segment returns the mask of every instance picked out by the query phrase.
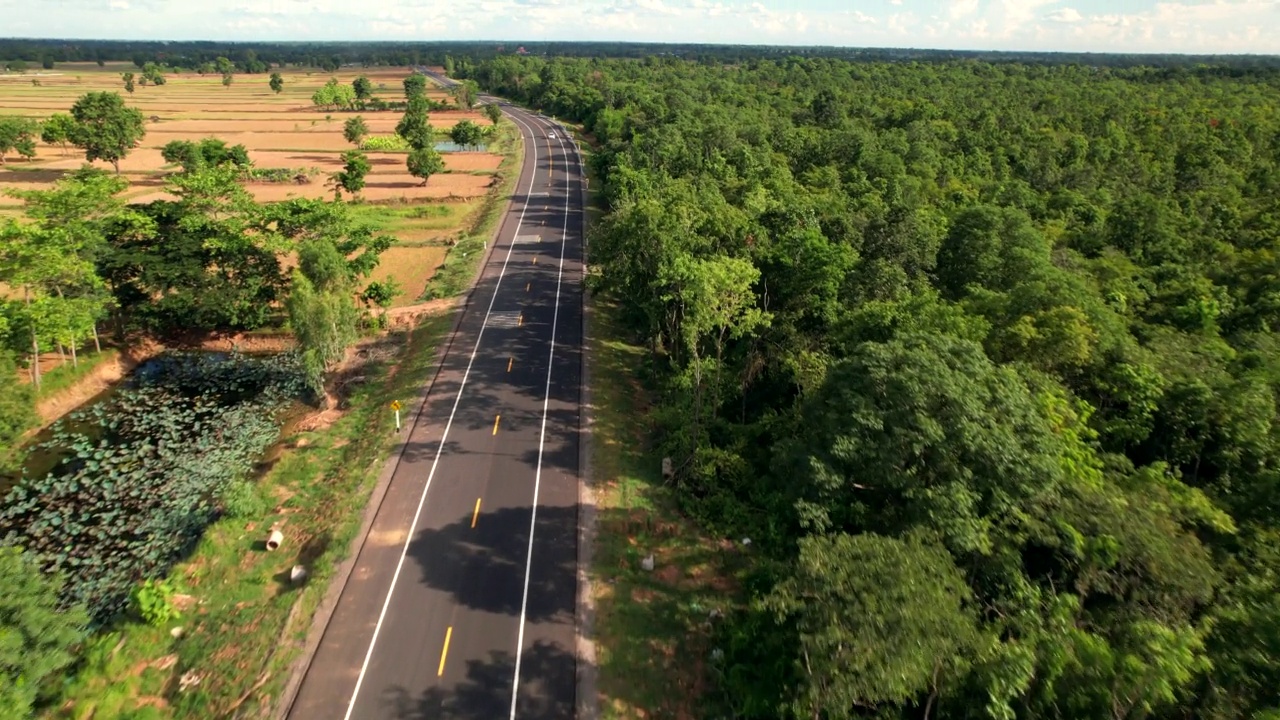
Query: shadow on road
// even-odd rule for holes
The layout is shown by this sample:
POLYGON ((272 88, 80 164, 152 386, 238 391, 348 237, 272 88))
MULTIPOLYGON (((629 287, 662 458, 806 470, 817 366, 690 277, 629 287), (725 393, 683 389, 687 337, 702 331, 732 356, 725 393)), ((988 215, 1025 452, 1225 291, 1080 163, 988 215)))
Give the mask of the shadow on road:
MULTIPOLYGON (((516 616, 520 611, 528 549, 530 507, 519 507, 481 513, 473 530, 469 515, 438 530, 421 530, 408 549, 408 555, 421 569, 421 582, 434 589, 449 593, 456 604, 481 611, 516 616)), ((537 512, 533 565, 529 580, 529 599, 525 617, 529 624, 551 621, 572 624, 575 608, 577 507, 542 507, 537 512)))
MULTIPOLYGON (((509 716, 514 672, 514 656, 508 653, 492 653, 488 661, 469 661, 466 681, 452 689, 432 688, 416 697, 401 688, 393 688, 384 695, 385 717, 401 720, 499 720, 509 716)), ((521 663, 521 688, 517 702, 517 717, 523 720, 563 720, 574 717, 575 660, 571 653, 551 644, 537 643, 524 653, 521 663)))

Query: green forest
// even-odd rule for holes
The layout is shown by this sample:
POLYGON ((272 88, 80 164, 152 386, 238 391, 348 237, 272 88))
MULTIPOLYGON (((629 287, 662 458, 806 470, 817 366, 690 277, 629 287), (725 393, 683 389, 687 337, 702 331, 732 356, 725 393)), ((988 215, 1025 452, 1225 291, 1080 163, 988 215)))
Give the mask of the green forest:
POLYGON ((457 72, 488 91, 583 124, 594 145, 593 164, 607 213, 590 234, 591 290, 620 304, 633 337, 648 349, 645 377, 653 391, 653 456, 673 459, 673 483, 686 514, 719 537, 751 538, 752 569, 736 609, 718 624, 707 716, 747 718, 1280 718, 1280 552, 1276 551, 1280 437, 1275 395, 1280 387, 1280 73, 1204 67, 1156 68, 959 61, 894 63, 805 58, 711 61, 501 57, 457 62, 457 72))

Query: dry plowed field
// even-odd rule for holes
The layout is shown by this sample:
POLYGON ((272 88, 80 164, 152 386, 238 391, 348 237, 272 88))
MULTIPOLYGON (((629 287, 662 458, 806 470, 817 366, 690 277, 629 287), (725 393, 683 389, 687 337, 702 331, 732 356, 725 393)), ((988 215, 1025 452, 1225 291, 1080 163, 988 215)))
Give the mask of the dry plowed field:
MULTIPOLYGON (((147 135, 121 164, 121 172, 131 181, 130 200, 143 203, 163 196, 164 176, 170 172, 158 150, 168 142, 216 137, 231 145, 243 144, 258 167, 314 169, 312 182, 304 185, 251 183, 246 186, 260 201, 329 196, 323 179, 341 168, 340 153, 353 147, 342 136, 343 121, 357 113, 318 110, 311 105, 310 96, 332 76, 347 84, 360 74, 368 76, 377 90, 377 95, 391 101, 403 99, 402 81, 408 71, 401 69, 370 68, 362 72, 282 72, 286 88, 279 96, 268 89, 268 75, 235 75, 231 87, 223 87, 220 76, 189 73, 168 76, 165 86, 138 86, 133 94, 124 93, 120 72, 138 70, 128 65, 107 66, 64 64, 52 71, 22 75, 0 75, 0 114, 21 115, 41 120, 56 112, 64 112, 85 92, 100 90, 120 91, 130 106, 138 108, 147 119, 147 135)), ((392 200, 406 201, 479 197, 485 193, 502 158, 489 153, 445 153, 447 173, 432 177, 426 185, 406 172, 403 153, 369 153, 373 168, 362 196, 369 201, 392 200)), ((36 158, 28 162, 9 155, 7 165, 0 169, 0 189, 36 189, 84 163, 76 148, 63 149, 40 144, 36 158)), ((490 122, 478 112, 452 111, 434 112, 429 120, 436 129, 447 129, 465 118, 486 126, 490 122)), ((401 113, 364 111, 360 113, 372 134, 392 134, 401 113)), ((0 208, 17 206, 17 200, 0 196, 0 208)), ((429 94, 436 99, 447 100, 447 94, 434 89, 429 94)))
MULTIPOLYGON (((166 164, 159 149, 169 141, 217 137, 229 145, 244 144, 256 167, 304 170, 311 176, 308 184, 247 182, 244 187, 259 201, 267 202, 299 197, 333 197, 325 179, 342 168, 341 153, 354 147, 342 137, 343 121, 359 113, 373 135, 393 134, 401 112, 338 112, 313 108, 310 96, 332 76, 347 85, 362 73, 372 80, 378 96, 390 101, 403 100, 402 81, 409 70, 378 68, 333 73, 281 71, 286 87, 279 96, 269 90, 269 74, 235 75, 231 87, 223 87, 220 75, 169 74, 165 86, 138 86, 133 94, 125 93, 120 72, 139 72, 133 65, 60 64, 55 70, 17 75, 0 74, 0 115, 19 115, 42 121, 55 112, 67 112, 78 97, 88 91, 118 91, 146 117, 146 137, 120 164, 121 174, 131 182, 127 197, 134 204, 174 198, 166 192, 166 177, 177 169, 166 164)), ((499 154, 477 152, 443 153, 447 172, 431 177, 427 184, 407 173, 404 153, 367 152, 372 167, 361 195, 366 201, 395 201, 396 208, 365 208, 364 217, 402 241, 386 253, 373 279, 395 278, 406 291, 393 303, 397 306, 413 304, 444 257, 450 241, 475 217, 503 159, 499 154)), ((0 171, 0 219, 19 216, 22 202, 3 194, 4 189, 41 190, 84 163, 83 153, 72 146, 65 149, 39 144, 36 158, 28 162, 10 153, 0 171)), ((446 130, 465 118, 486 127, 491 123, 479 112, 441 111, 430 114, 433 127, 446 130)), ((445 92, 430 88, 428 95, 440 101, 451 100, 445 92)), ((111 165, 99 161, 96 165, 109 170, 111 165)))

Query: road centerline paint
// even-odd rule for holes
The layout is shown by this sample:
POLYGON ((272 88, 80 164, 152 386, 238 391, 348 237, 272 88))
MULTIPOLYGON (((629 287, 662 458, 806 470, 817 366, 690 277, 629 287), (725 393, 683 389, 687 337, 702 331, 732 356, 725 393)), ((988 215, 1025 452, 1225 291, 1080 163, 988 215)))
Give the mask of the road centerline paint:
POLYGON ((447 628, 437 674, 438 678, 442 676, 446 665, 447 655, 451 639, 452 629, 452 625, 447 628))
MULTIPOLYGON (((385 598, 377 620, 343 720, 350 720, 384 621, 427 497, 428 492, 435 474, 473 365, 481 343, 504 277, 515 247, 514 237, 518 235, 528 208, 527 200, 521 208, 514 233, 493 291, 492 296, 462 379, 421 495, 385 598)), ((531 193, 536 178, 537 152, 537 137, 530 131, 530 147, 533 154, 533 162, 527 194, 531 193)), ((528 126, 511 113, 512 120, 528 130, 528 126)), ((481 277, 484 269, 482 265, 481 277)))
POLYGON ((507 373, 511 372, 513 366, 514 358, 510 356, 507 368, 507 373))
POLYGON ((477 498, 473 515, 471 523, 471 528, 475 528, 476 526, 481 505, 481 498, 477 498))
POLYGON ((495 418, 492 434, 496 435, 499 425, 500 417, 499 413, 495 418))
MULTIPOLYGON (((517 705, 525 624, 526 620, 537 513, 549 410, 549 402, 554 362, 556 337, 563 271, 567 248, 567 233, 569 221, 571 192, 567 178, 561 244, 560 262, 557 275, 556 292, 550 341, 549 358, 545 390, 531 513, 529 537, 514 666, 512 694, 509 719, 516 720, 517 705)), ((557 145, 566 152, 566 168, 569 163, 569 150, 557 135, 557 145)), ((581 161, 579 156, 577 164, 581 169, 581 161)))

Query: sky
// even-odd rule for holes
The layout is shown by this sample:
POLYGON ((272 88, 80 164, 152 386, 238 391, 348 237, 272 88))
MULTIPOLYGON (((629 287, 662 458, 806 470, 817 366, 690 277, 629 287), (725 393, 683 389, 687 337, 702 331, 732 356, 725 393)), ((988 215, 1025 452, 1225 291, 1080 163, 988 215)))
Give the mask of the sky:
POLYGON ((1280 54, 1280 0, 763 0, 0 0, 0 35, 15 37, 182 40, 377 40, 624 41, 1058 51, 1280 54))

